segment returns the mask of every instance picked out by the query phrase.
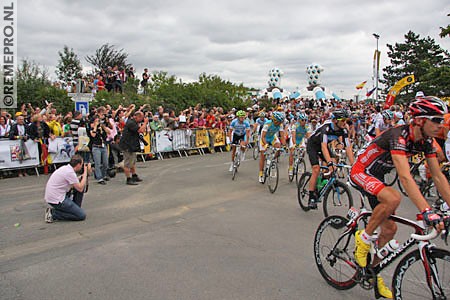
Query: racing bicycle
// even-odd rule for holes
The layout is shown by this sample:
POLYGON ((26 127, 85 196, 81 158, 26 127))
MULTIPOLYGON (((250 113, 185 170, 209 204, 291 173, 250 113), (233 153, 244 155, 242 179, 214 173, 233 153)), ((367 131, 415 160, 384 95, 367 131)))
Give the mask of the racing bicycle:
MULTIPOLYGON (((333 163, 333 170, 323 174, 324 170, 329 170, 329 168, 325 166, 321 166, 321 178, 326 178, 326 183, 318 192, 317 202, 323 202, 323 212, 325 217, 332 215, 340 215, 345 216, 348 210, 353 204, 353 200, 351 192, 347 185, 337 179, 337 172, 338 168, 351 168, 351 166, 333 163)), ((311 210, 308 204, 309 198, 309 182, 312 176, 311 172, 304 172, 299 180, 297 196, 300 207, 305 211, 311 210)))
POLYGON ((273 194, 276 190, 278 185, 279 177, 279 171, 277 157, 277 153, 282 149, 278 148, 274 148, 273 146, 269 145, 265 152, 265 156, 263 176, 263 185, 267 180, 269 191, 273 194))
POLYGON ((231 145, 237 148, 236 149, 236 150, 233 162, 232 176, 232 180, 234 180, 238 171, 239 165, 240 167, 242 151, 241 148, 244 148, 244 153, 247 146, 242 146, 234 144, 231 145))
POLYGON ((294 150, 294 154, 293 171, 292 175, 289 174, 289 181, 292 182, 295 176, 297 186, 302 173, 303 175, 306 171, 306 164, 304 159, 305 155, 305 148, 296 146, 294 150))
MULTIPOLYGON (((358 284, 365 290, 374 289, 376 298, 380 297, 375 287, 376 276, 400 257, 403 256, 395 269, 392 281, 392 290, 394 299, 450 299, 450 251, 438 248, 430 241, 440 234, 433 228, 426 227, 421 219, 421 214, 416 215, 418 220, 414 221, 395 215, 390 215, 390 219, 399 224, 405 225, 413 231, 399 247, 394 251, 389 252, 376 266, 371 266, 371 262, 378 251, 377 242, 373 243, 372 248, 368 255, 368 262, 367 267, 363 268, 358 265, 354 258, 355 242, 354 238, 356 231, 366 226, 372 213, 363 207, 360 211, 352 207, 346 217, 335 215, 325 218, 318 227, 314 239, 314 256, 319 272, 328 284, 337 289, 344 290, 352 288, 358 284), (418 247, 407 254, 407 250, 415 246, 418 247)), ((448 218, 443 218, 445 226, 443 237, 446 244, 450 223, 448 218)), ((442 216, 446 214, 438 210, 442 216)))

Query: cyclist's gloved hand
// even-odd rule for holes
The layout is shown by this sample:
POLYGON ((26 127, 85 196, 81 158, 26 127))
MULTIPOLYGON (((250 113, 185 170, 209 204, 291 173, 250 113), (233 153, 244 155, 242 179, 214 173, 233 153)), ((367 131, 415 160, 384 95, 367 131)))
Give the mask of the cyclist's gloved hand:
POLYGON ((333 162, 331 160, 327 165, 327 167, 332 167, 333 166, 333 162))
POLYGON ((430 209, 428 208, 421 212, 423 219, 427 225, 431 226, 435 226, 439 224, 441 220, 441 216, 435 213, 430 209))

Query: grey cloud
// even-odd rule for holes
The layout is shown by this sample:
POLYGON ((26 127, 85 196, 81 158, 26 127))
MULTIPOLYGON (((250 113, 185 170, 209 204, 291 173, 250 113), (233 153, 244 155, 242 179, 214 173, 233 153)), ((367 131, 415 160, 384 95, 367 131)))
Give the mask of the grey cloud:
POLYGON ((276 66, 284 70, 283 87, 290 90, 307 85, 305 67, 315 61, 325 67, 322 82, 339 91, 344 90, 347 96, 355 93, 354 86, 364 80, 370 80, 375 39, 371 36, 374 31, 380 34, 380 48, 382 52, 382 67, 388 63, 385 44, 404 41, 403 35, 410 30, 423 35, 431 35, 439 44, 448 49, 450 45, 449 39, 443 40, 438 38, 439 27, 448 24, 448 2, 443 0, 428 2, 413 0, 406 2, 385 0, 376 2, 317 0, 296 1, 288 0, 265 2, 253 0, 208 1, 204 0, 169 1, 159 1, 79 0, 41 1, 21 0, 19 4, 18 46, 20 58, 30 58, 52 69, 57 63, 58 53, 64 45, 74 48, 84 66, 89 66, 84 58, 105 43, 113 44, 129 53, 129 59, 139 72, 145 67, 166 71, 185 81, 197 80, 199 73, 216 74, 228 80, 259 88, 266 87, 269 69, 276 66))

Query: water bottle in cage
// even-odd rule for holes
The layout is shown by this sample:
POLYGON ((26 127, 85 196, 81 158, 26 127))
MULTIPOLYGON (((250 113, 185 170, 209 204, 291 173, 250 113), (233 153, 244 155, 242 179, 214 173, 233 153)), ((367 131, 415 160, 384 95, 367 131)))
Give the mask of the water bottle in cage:
POLYGON ((391 253, 395 252, 399 247, 399 244, 397 240, 393 239, 387 243, 380 249, 377 252, 377 256, 381 259, 382 259, 387 256, 391 253))

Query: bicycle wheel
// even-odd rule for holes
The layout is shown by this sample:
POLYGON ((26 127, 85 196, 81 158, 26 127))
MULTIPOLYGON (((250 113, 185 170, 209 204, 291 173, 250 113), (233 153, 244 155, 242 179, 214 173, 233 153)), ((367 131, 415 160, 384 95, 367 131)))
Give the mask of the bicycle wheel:
POLYGON ((398 175, 396 171, 396 168, 393 168, 390 172, 385 174, 384 177, 384 181, 386 186, 391 186, 397 181, 398 177, 398 175))
POLYGON ((268 172, 268 187, 270 192, 273 193, 276 191, 278 185, 279 175, 278 164, 274 161, 272 161, 269 167, 268 172))
POLYGON ((325 193, 323 199, 324 197, 323 204, 323 212, 325 217, 328 217, 330 215, 335 215, 346 216, 348 211, 353 205, 353 201, 352 196, 350 190, 347 185, 340 181, 335 180, 325 193))
POLYGON ((448 299, 450 296, 450 252, 442 249, 433 248, 428 252, 429 262, 429 266, 430 276, 428 277, 420 257, 420 253, 418 249, 410 253, 403 258, 397 266, 394 274, 392 283, 393 289, 393 294, 395 299, 406 299, 410 300, 419 299, 448 299), (427 277, 431 282, 427 283, 427 277))
POLYGON ((253 153, 252 153, 254 161, 255 159, 256 161, 259 157, 259 148, 257 144, 255 144, 255 147, 253 149, 253 153))
POLYGON ((315 261, 320 273, 327 283, 337 289, 344 290, 354 287, 357 283, 355 280, 358 273, 357 272, 355 262, 353 262, 354 240, 354 231, 349 231, 345 236, 341 237, 342 233, 347 230, 346 224, 348 220, 341 216, 331 216, 324 219, 320 224, 315 234, 314 241, 314 253, 315 261))
POLYGON ((232 180, 234 180, 237 172, 238 167, 236 163, 236 160, 233 164, 232 175, 232 180))
POLYGON ((299 159, 301 160, 298 160, 296 165, 294 168, 294 172, 296 180, 296 183, 298 187, 300 177, 306 172, 306 165, 304 160, 303 159, 299 159))
POLYGON ((309 211, 310 209, 309 204, 308 206, 309 196, 309 191, 308 186, 309 188, 309 182, 312 174, 309 172, 304 172, 301 176, 298 182, 297 189, 297 194, 298 202, 301 208, 305 211, 309 211))

